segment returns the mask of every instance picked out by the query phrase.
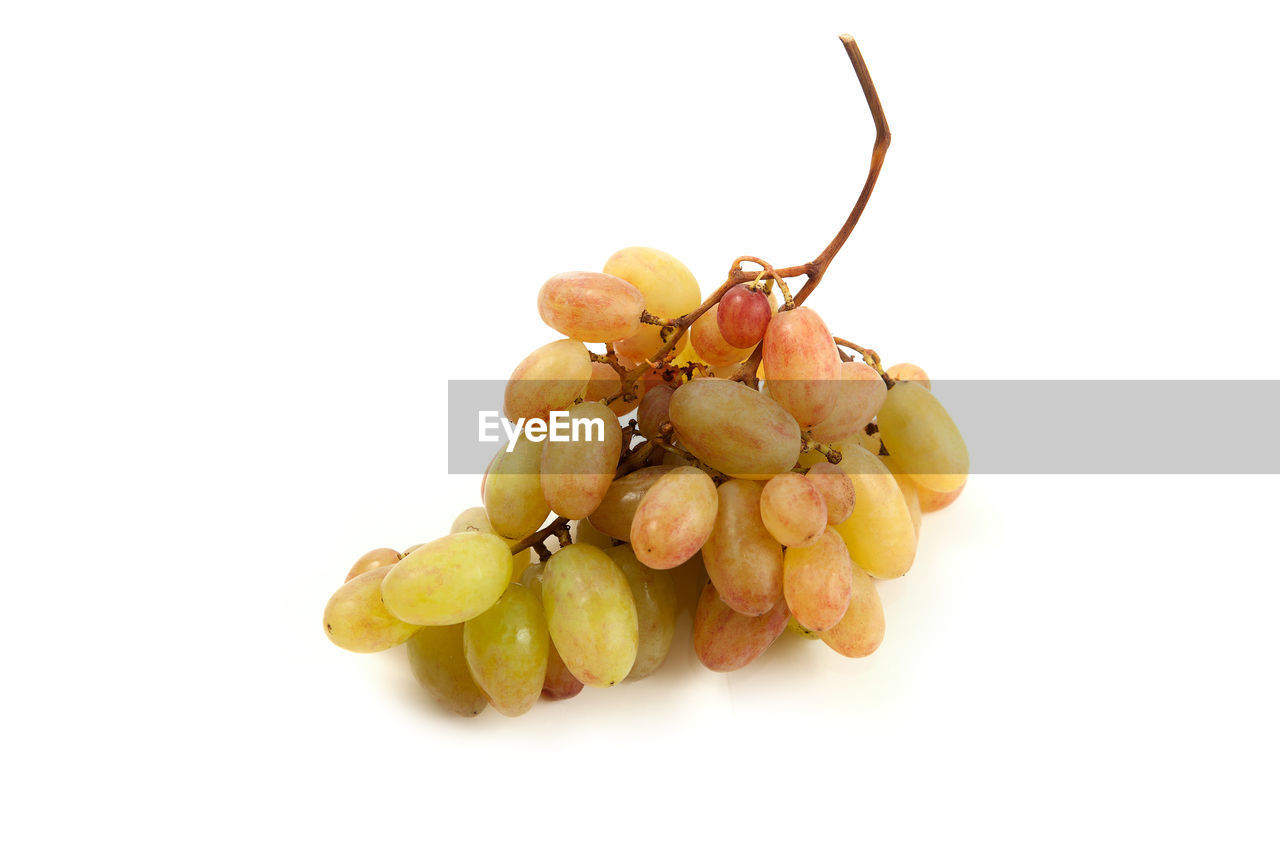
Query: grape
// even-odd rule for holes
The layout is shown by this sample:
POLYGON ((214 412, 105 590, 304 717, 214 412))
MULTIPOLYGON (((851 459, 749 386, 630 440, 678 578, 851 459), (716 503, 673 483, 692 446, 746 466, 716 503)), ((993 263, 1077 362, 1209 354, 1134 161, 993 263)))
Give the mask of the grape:
POLYGON ((882 455, 883 444, 879 437, 878 432, 871 434, 862 431, 855 436, 856 442, 871 453, 878 456, 882 455))
POLYGON ((772 315, 768 298, 761 292, 749 290, 745 285, 739 284, 727 291, 721 299, 715 311, 720 331, 724 339, 730 346, 742 348, 754 348, 763 338, 772 315))
MULTIPOLYGON (((617 251, 605 264, 604 272, 630 282, 643 294, 645 307, 652 315, 665 319, 675 319, 696 309, 701 301, 700 290, 695 278, 685 265, 667 253, 652 248, 632 247, 617 251)), ((636 362, 651 358, 662 345, 659 326, 645 324, 635 333, 617 341, 615 345, 618 353, 636 362)))
POLYGON ((551 638, 571 673, 587 686, 608 687, 620 682, 632 669, 638 650, 638 619, 630 584, 622 571, 604 551, 589 545, 571 544, 554 553, 544 571, 542 596, 551 638))
POLYGON ((801 442, 800 430, 794 418, 773 400, 739 383, 724 379, 697 379, 677 388, 670 401, 670 418, 679 442, 705 463, 731 477, 750 479, 765 479, 791 469, 799 457, 801 442))
POLYGON ((641 500, 650 487, 674 467, 664 465, 643 468, 615 480, 610 486, 599 506, 588 518, 592 525, 598 530, 614 539, 626 541, 630 539, 633 520, 641 500))
MULTIPOLYGON (((571 698, 579 694, 585 686, 568 669, 553 642, 549 642, 546 674, 542 688, 542 695, 554 700, 571 698)), ((519 582, 541 601, 545 568, 545 563, 535 563, 527 567, 519 582)))
POLYGON ((836 403, 831 413, 821 422, 811 428, 810 432, 814 440, 828 444, 843 441, 862 431, 875 417, 884 402, 888 389, 876 371, 868 365, 860 362, 847 362, 840 365, 840 379, 836 384, 836 403))
POLYGON ((845 446, 839 467, 852 479, 857 498, 853 513, 836 527, 847 546, 851 559, 873 576, 886 579, 899 577, 908 571, 914 559, 917 540, 916 533, 906 500, 892 475, 879 458, 859 445, 845 446))
POLYGON ((381 585, 382 598, 388 611, 402 621, 417 625, 445 625, 464 621, 480 614, 496 602, 512 578, 513 563, 509 547, 499 536, 483 533, 454 533, 424 545, 390 568, 381 585))
POLYGON ((964 486, 951 492, 943 493, 932 491, 917 484, 917 490, 921 511, 925 513, 934 512, 945 508, 953 503, 960 495, 963 490, 964 486))
POLYGON ((879 435, 889 453, 912 479, 934 492, 951 492, 965 485, 969 468, 969 455, 963 439, 947 411, 925 386, 911 382, 901 382, 889 389, 885 402, 878 415, 879 435))
POLYGON ((461 716, 476 716, 488 706, 488 700, 472 678, 463 650, 463 623, 453 625, 421 627, 406 643, 411 670, 415 678, 440 705, 461 716))
MULTIPOLYGON (((591 361, 591 377, 581 396, 588 401, 602 401, 621 392, 621 380, 616 370, 607 362, 591 361)), ((637 398, 629 401, 621 397, 606 405, 618 416, 626 415, 637 408, 637 401, 642 399, 646 388, 639 383, 636 387, 637 398)))
POLYGON ((628 679, 639 680, 653 673, 666 661, 674 636, 677 602, 675 582, 670 572, 651 569, 641 563, 630 546, 621 545, 608 549, 606 553, 622 571, 629 583, 637 613, 638 627, 638 644, 636 657, 628 679))
POLYGON ((788 621, 786 630, 805 639, 814 640, 820 639, 819 634, 806 628, 797 621, 794 616, 791 616, 788 621))
POLYGON ((813 464, 805 476, 815 487, 824 499, 827 510, 827 524, 836 525, 848 518, 855 506, 856 496, 852 480, 836 465, 824 460, 813 464))
POLYGON ((638 408, 637 415, 637 428, 641 435, 651 440, 661 437, 660 427, 671 419, 669 413, 671 398, 675 389, 665 385, 660 385, 655 387, 645 395, 638 408))
POLYGON ((889 456, 878 457, 893 475, 900 489, 907 504, 918 540, 922 522, 922 510, 919 497, 919 487, 910 477, 903 473, 893 458, 889 456))
POLYGON ((423 545, 428 543, 419 543, 403 550, 402 552, 402 557, 406 556, 419 548, 423 547, 423 545))
POLYGON ((887 369, 886 373, 893 381, 910 381, 922 385, 927 389, 931 390, 931 382, 927 373, 919 366, 909 363, 900 363, 887 369))
POLYGON ((778 638, 786 627, 789 615, 785 601, 781 601, 765 615, 749 616, 734 611, 720 599, 713 584, 709 583, 703 587, 694 616, 694 647, 699 660, 709 669, 719 672, 727 672, 741 669, 762 655, 778 638))
POLYGON ((717 323, 718 312, 710 309, 695 321, 689 331, 689 341, 694 351, 704 363, 715 365, 731 365, 745 360, 752 352, 751 348, 742 348, 734 347, 725 340, 717 323))
POLYGON ((401 559, 401 554, 393 549, 387 548, 378 548, 370 551, 360 557, 352 566, 346 578, 348 581, 365 572, 392 565, 401 559))
POLYGON ((613 538, 600 531, 587 519, 578 520, 574 530, 573 541, 585 544, 593 545, 602 549, 608 549, 615 544, 613 538))
POLYGON ((783 548, 768 532, 761 519, 760 498, 764 486, 755 481, 730 479, 718 487, 719 509, 712 532, 701 551, 708 575, 715 585, 721 600, 735 611, 752 616, 768 612, 782 599, 783 563, 783 548))
POLYGON ((336 645, 348 651, 370 653, 384 650, 405 642, 420 626, 406 623, 392 615, 383 604, 381 593, 382 580, 394 566, 383 566, 363 573, 341 585, 329 600, 324 611, 324 624, 327 636, 336 645))
MULTIPOLYGON (((465 510, 456 517, 450 528, 450 533, 469 532, 480 532, 498 535, 489 520, 488 515, 484 507, 473 507, 465 510)), ((530 562, 532 549, 524 549, 513 556, 513 574, 517 574, 530 562)), ((512 546, 519 542, 518 538, 501 537, 508 546, 512 546)))
POLYGON ((465 623, 463 638, 464 654, 472 676, 497 710, 505 716, 519 716, 530 710, 541 694, 547 669, 549 638, 541 603, 528 589, 512 583, 492 607, 465 623))
POLYGON ((641 315, 645 307, 645 298, 635 286, 624 280, 604 273, 586 272, 569 272, 555 275, 544 284, 538 294, 538 312, 545 323, 568 338, 579 341, 604 343, 628 337, 636 333, 641 327, 641 315))
POLYGON ((652 568, 668 569, 682 564, 699 551, 711 533, 718 509, 718 496, 714 480, 703 471, 690 465, 676 468, 662 476, 643 496, 633 519, 629 540, 641 562, 652 568))
POLYGON ((817 542, 826 529, 828 512, 825 500, 812 481, 800 474, 789 472, 778 475, 765 484, 760 497, 760 514, 765 527, 773 538, 786 547, 807 547, 817 542))
POLYGON ((566 519, 584 519, 600 505, 613 480, 622 446, 622 435, 617 417, 607 406, 597 402, 585 402, 568 409, 570 441, 548 441, 543 444, 540 472, 543 494, 552 511, 566 519), (603 424, 603 434, 590 423, 594 420, 603 424))
POLYGON ((529 355, 515 368, 506 386, 504 398, 504 412, 507 419, 515 423, 520 419, 547 419, 550 411, 567 409, 584 391, 591 377, 591 362, 589 352, 581 342, 565 339, 542 346, 529 355))
POLYGON ((495 532, 500 536, 518 541, 538 530, 551 511, 544 494, 540 477, 542 446, 521 432, 510 453, 505 445, 499 449, 487 478, 483 496, 485 509, 495 532))
POLYGON ((816 312, 806 306, 789 311, 782 311, 769 324, 764 337, 763 365, 771 396, 804 427, 820 423, 830 415, 836 404, 837 379, 841 376, 840 359, 829 330, 816 312))
POLYGON ((875 651, 883 640, 885 629, 884 613, 876 586, 869 575, 855 564, 852 573, 852 592, 849 605, 843 617, 836 626, 821 634, 820 638, 832 649, 847 657, 865 657, 875 651))
POLYGON ((786 550, 784 564, 784 596, 792 616, 804 627, 819 632, 831 629, 839 622, 848 607, 852 590, 852 577, 853 565, 844 542, 833 528, 828 528, 813 546, 806 547, 790 547, 786 550))

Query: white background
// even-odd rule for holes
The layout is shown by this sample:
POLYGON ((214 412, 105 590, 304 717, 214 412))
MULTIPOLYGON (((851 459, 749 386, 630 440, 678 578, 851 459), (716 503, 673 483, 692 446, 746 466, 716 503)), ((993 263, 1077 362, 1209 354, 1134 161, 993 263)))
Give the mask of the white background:
MULTIPOLYGON (((523 718, 447 718, 414 686, 400 651, 355 657, 324 640, 320 610, 357 554, 437 537, 478 495, 478 477, 447 477, 442 411, 446 378, 503 378, 526 352, 556 336, 535 315, 536 288, 555 271, 598 268, 617 247, 653 244, 682 258, 710 291, 739 253, 792 265, 812 258, 843 219, 864 177, 873 129, 837 33, 856 34, 880 90, 895 141, 863 224, 810 302, 838 333, 947 378, 1276 378, 1277 88, 1273 11, 1267 3, 686 3, 7 3, 0 15, 0 320, 5 694, 0 720, 0 835, 9 849, 64 849, 125 840, 132 848, 625 848, 690 844, 810 849, 1274 846, 1276 794, 1277 478, 981 476, 954 508, 926 519, 916 567, 883 589, 889 636, 875 657, 852 662, 789 636, 753 667, 728 677, 702 671, 684 642, 651 680, 538 707, 523 718)), ((1201 412, 1188 400, 1188 453, 1233 453, 1230 412, 1201 412)), ((1080 411, 1081 441, 1106 441, 1107 412, 1080 411)))

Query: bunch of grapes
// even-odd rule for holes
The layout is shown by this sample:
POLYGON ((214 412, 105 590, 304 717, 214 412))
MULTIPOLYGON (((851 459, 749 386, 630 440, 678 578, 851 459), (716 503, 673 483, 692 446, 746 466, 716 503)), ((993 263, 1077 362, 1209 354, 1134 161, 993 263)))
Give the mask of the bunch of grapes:
POLYGON ((788 628, 850 658, 870 655, 882 643, 886 624, 876 584, 905 575, 915 558, 922 514, 951 505, 964 488, 970 463, 964 442, 922 369, 907 363, 884 369, 876 352, 834 336, 820 315, 801 303, 813 290, 864 208, 889 140, 887 127, 855 43, 843 37, 877 123, 877 143, 864 192, 839 234, 813 263, 779 269, 750 256, 735 261, 724 284, 703 301, 698 283, 685 264, 659 250, 635 247, 616 252, 599 271, 553 275, 537 293, 538 314, 562 338, 538 348, 516 366, 505 389, 504 414, 511 423, 544 422, 561 412, 570 425, 600 424, 602 429, 569 430, 570 440, 541 442, 526 431, 497 451, 480 485, 483 505, 462 511, 446 536, 404 551, 382 548, 361 556, 324 610, 324 630, 335 644, 351 651, 375 653, 404 643, 414 675, 446 708, 472 716, 491 704, 505 716, 524 714, 542 697, 567 700, 587 686, 605 688, 652 674, 668 658, 681 605, 693 610, 693 644, 698 659, 712 671, 736 671, 760 657, 788 628), (802 276, 806 285, 793 297, 786 280, 802 276))

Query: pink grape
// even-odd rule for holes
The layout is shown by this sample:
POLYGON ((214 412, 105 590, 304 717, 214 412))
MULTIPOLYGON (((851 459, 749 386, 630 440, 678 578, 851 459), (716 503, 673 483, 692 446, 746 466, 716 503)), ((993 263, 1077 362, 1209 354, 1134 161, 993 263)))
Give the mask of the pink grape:
POLYGON ((763 338, 771 318, 769 299, 762 292, 749 290, 745 285, 736 285, 721 298, 716 311, 720 334, 730 346, 741 348, 751 348, 757 345, 763 338))

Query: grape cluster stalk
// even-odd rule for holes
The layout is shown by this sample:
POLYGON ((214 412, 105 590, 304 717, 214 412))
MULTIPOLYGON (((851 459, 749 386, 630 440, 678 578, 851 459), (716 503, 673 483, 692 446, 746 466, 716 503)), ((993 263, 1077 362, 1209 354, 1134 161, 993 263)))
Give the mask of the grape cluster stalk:
POLYGON ((606 688, 654 673, 670 654, 679 610, 692 611, 694 652, 706 668, 727 673, 752 663, 789 631, 854 659, 874 653, 885 636, 885 617, 876 585, 905 575, 915 558, 923 514, 950 506, 964 489, 970 464, 964 441, 921 367, 906 363, 884 368, 877 352, 833 335, 823 318, 805 303, 856 226, 874 189, 891 135, 863 57, 851 36, 841 36, 875 123, 876 136, 862 192, 837 234, 812 262, 781 268, 753 255, 736 258, 722 284, 704 300, 694 275, 679 260, 657 249, 630 246, 609 257, 602 270, 559 273, 538 291, 538 314, 563 337, 538 348, 516 366, 505 389, 503 413, 512 424, 566 412, 570 424, 601 426, 560 442, 541 442, 524 433, 495 455, 481 482, 482 505, 462 511, 446 536, 402 551, 380 547, 360 557, 324 610, 325 633, 339 648, 374 653, 404 644, 415 679, 446 708, 469 717, 491 705, 506 716, 524 714, 541 699, 569 699, 588 687, 606 688))

